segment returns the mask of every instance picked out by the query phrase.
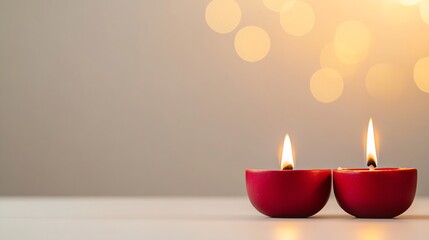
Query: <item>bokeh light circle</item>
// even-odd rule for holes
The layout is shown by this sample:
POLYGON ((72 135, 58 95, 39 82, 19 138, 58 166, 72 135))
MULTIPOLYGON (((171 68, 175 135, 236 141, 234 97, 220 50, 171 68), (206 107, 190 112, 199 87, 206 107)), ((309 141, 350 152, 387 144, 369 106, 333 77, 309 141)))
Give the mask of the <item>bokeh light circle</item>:
POLYGON ((372 66, 368 71, 366 78, 366 88, 369 94, 374 98, 381 101, 387 101, 398 100, 401 96, 404 91, 406 79, 406 76, 400 67, 396 66, 392 64, 383 63, 379 63, 372 66))
POLYGON ((255 62, 259 61, 265 57, 268 53, 270 49, 271 41, 270 43, 270 38, 266 31, 259 27, 255 26, 247 26, 238 31, 235 37, 234 45, 237 53, 243 60, 250 62, 255 62))
POLYGON ((281 12, 281 11, 283 7, 286 3, 290 4, 295 2, 297 0, 263 0, 263 4, 269 9, 275 12, 281 12))
POLYGON ((425 0, 421 2, 420 7, 420 15, 423 22, 429 25, 429 0, 425 0))
POLYGON ((397 2, 405 6, 410 6, 415 5, 423 1, 421 0, 397 0, 397 2))
POLYGON ((289 34, 295 36, 302 36, 308 33, 313 29, 315 22, 315 14, 313 8, 307 3, 303 1, 297 1, 293 2, 286 2, 283 7, 280 13, 280 22, 283 29, 289 34))
POLYGON ((240 7, 236 1, 232 0, 213 0, 207 5, 206 9, 205 18, 208 25, 215 32, 223 34, 228 33, 232 31, 236 28, 239 23, 241 19, 241 11, 240 7))
POLYGON ((335 53, 335 51, 333 43, 329 43, 322 48, 320 55, 320 66, 323 68, 332 68, 337 70, 343 77, 347 77, 350 76, 355 73, 358 67, 358 65, 354 64, 348 64, 343 62, 339 60, 335 53))
POLYGON ((341 96, 343 92, 344 84, 343 79, 340 73, 334 69, 330 68, 321 68, 314 73, 311 78, 310 83, 310 89, 312 94, 315 99, 323 103, 330 103, 336 100, 341 96))
POLYGON ((364 60, 368 53, 371 38, 369 29, 362 23, 358 21, 344 21, 337 27, 335 35, 334 44, 335 52, 339 60, 345 63, 350 64, 355 64, 360 62, 364 60))
POLYGON ((429 93, 429 57, 425 57, 417 61, 417 62, 414 67, 414 80, 417 86, 420 90, 424 92, 429 93))

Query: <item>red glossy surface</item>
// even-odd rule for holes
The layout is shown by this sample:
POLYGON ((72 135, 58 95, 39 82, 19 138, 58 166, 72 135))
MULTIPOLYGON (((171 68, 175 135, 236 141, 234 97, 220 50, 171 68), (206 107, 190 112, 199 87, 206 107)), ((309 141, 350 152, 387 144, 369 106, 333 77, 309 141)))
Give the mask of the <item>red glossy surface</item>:
POLYGON ((246 179, 247 193, 251 203, 260 212, 271 217, 288 217, 295 218, 312 216, 321 210, 327 202, 331 191, 331 170, 246 170, 246 179))
POLYGON ((344 211, 358 218, 393 218, 405 212, 411 205, 415 197, 417 181, 417 170, 409 168, 379 168, 373 171, 366 169, 346 169, 333 171, 333 178, 334 192, 338 203, 344 211))

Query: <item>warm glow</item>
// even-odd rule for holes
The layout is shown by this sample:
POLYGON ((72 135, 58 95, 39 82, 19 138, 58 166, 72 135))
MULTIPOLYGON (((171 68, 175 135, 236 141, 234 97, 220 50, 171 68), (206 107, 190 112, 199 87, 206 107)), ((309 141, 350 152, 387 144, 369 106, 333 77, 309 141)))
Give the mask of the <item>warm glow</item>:
POLYGON ((336 30, 334 42, 334 46, 335 52, 339 60, 345 63, 350 64, 355 64, 360 62, 364 60, 367 56, 370 44, 370 34, 369 30, 363 23, 356 21, 345 21, 338 26, 336 30))
POLYGON ((388 237, 387 234, 388 233, 385 225, 376 224, 363 222, 360 228, 356 231, 355 238, 351 238, 349 239, 362 240, 381 240, 390 239, 393 237, 388 237))
MULTIPOLYGON (((405 6, 397 1, 393 0, 382 0, 382 6, 380 14, 380 18, 383 22, 391 24, 395 27, 393 31, 398 31, 403 30, 401 32, 409 29, 406 25, 413 24, 417 24, 416 20, 418 20, 418 16, 416 13, 416 7, 409 7, 405 6)), ((385 40, 390 40, 395 37, 395 34, 389 34, 389 39, 385 40)), ((417 33, 416 31, 413 35, 417 33)))
POLYGON ((377 64, 371 67, 368 72, 366 78, 366 87, 369 94, 374 98, 381 101, 388 102, 394 100, 399 100, 403 92, 406 85, 407 78, 403 71, 401 67, 390 64, 383 64, 377 64))
POLYGON ((291 7, 293 3, 297 1, 295 0, 263 0, 264 5, 269 9, 276 12, 281 12, 281 11, 283 7, 287 2, 291 7))
POLYGON ((366 159, 368 167, 371 163, 372 160, 374 164, 375 162, 375 168, 377 165, 377 157, 375 141, 374 130, 373 125, 372 118, 370 118, 368 128, 367 136, 366 153, 366 159))
POLYGON ((287 134, 284 139, 283 149, 281 163, 281 168, 282 170, 287 169, 293 169, 294 165, 292 148, 291 141, 289 135, 287 134))
POLYGON ((429 93, 429 57, 426 57, 421 59, 415 64, 414 71, 414 80, 417 86, 421 91, 429 93))
MULTIPOLYGON (((307 89, 318 102, 329 103, 336 101, 344 94, 348 94, 349 101, 360 97, 375 100, 379 103, 393 104, 404 101, 412 101, 409 95, 414 85, 410 83, 410 66, 414 65, 414 82, 421 91, 429 93, 429 57, 421 54, 429 51, 428 36, 429 26, 426 30, 422 21, 429 24, 429 0, 386 0, 378 1, 368 0, 360 1, 358 5, 354 0, 327 2, 320 4, 303 0, 264 0, 253 3, 230 0, 210 0, 205 13, 206 20, 211 29, 219 33, 235 33, 234 49, 239 57, 246 62, 258 62, 270 55, 270 64, 258 70, 272 71, 267 75, 278 76, 287 72, 289 78, 301 66, 310 64, 312 59, 319 57, 320 69, 315 68, 307 89), (247 22, 253 22, 260 27, 243 25, 242 18, 247 22), (272 72, 273 68, 278 70, 279 74, 272 72)), ((227 39, 222 44, 227 44, 227 39)))
POLYGON ((329 68, 322 68, 315 72, 312 77, 310 81, 310 89, 313 96, 319 101, 325 103, 329 103, 334 101, 338 99, 342 94, 344 85, 342 76, 339 72, 333 69, 329 68))
POLYGON ((275 238, 273 239, 280 240, 295 240, 299 239, 299 237, 298 228, 295 226, 289 223, 285 224, 281 224, 277 227, 275 229, 275 238))
POLYGON ((335 53, 334 47, 333 43, 328 43, 330 44, 325 45, 322 50, 320 54, 320 63, 321 67, 326 68, 330 68, 335 69, 344 77, 350 76, 351 75, 357 71, 358 65, 354 64, 347 64, 339 60, 335 53))
POLYGON ((313 9, 308 3, 301 1, 297 1, 295 2, 287 2, 284 4, 280 14, 280 22, 282 27, 285 31, 291 35, 296 36, 302 36, 310 32, 314 26, 315 20, 315 14, 313 9))
POLYGON ((408 6, 415 5, 421 2, 423 0, 397 0, 399 3, 405 6, 408 6))
POLYGON ((206 12, 205 17, 207 23, 212 30, 218 33, 228 33, 232 31, 236 28, 239 23, 241 19, 241 10, 239 5, 233 0, 212 0, 206 8, 206 12))
POLYGON ((354 65, 363 62, 367 57, 369 53, 369 50, 365 50, 360 52, 358 52, 351 54, 335 50, 335 53, 338 59, 342 62, 346 64, 354 65))
POLYGON ((423 0, 420 5, 420 15, 422 20, 427 24, 429 24, 429 0, 423 0))
POLYGON ((241 29, 236 35, 234 45, 235 43, 235 49, 238 55, 244 60, 250 62, 256 62, 264 58, 268 54, 270 47, 270 40, 269 36, 266 31, 258 27, 254 26, 248 26, 241 29))

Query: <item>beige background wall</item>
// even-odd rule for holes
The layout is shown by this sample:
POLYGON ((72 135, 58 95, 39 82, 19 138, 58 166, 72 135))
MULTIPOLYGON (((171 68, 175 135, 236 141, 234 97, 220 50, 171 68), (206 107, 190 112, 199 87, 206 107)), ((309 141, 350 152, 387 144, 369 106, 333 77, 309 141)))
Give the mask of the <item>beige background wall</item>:
MULTIPOLYGON (((104 1, 100 0, 56 1, 10 1, 0 0, 0 195, 245 195, 244 172, 246 168, 278 169, 278 149, 286 132, 290 133, 296 152, 297 169, 313 168, 364 167, 364 135, 369 117, 373 117, 379 136, 379 165, 383 167, 394 166, 419 168, 419 194, 429 195, 429 94, 419 90, 412 80, 412 59, 429 55, 427 43, 409 55, 396 55, 391 49, 407 50, 411 43, 395 44, 387 42, 384 49, 373 49, 374 55, 361 66, 359 71, 345 82, 343 95, 332 104, 323 104, 314 99, 309 89, 309 78, 319 68, 319 50, 331 40, 334 30, 328 27, 346 16, 319 11, 314 31, 301 39, 289 36, 279 27, 276 15, 265 9, 260 1, 239 1, 244 15, 238 28, 251 24, 263 27, 271 36, 271 49, 266 58, 257 63, 248 63, 240 59, 234 51, 234 32, 224 35, 213 32, 204 21, 204 11, 209 1, 104 1), (385 101, 367 93, 364 80, 369 65, 385 60, 396 61, 407 76, 403 90, 398 97, 385 101)), ((409 26, 405 28, 427 34, 417 40, 429 36, 429 29, 420 24, 409 26)), ((316 7, 325 8, 317 1, 311 1, 316 7)))

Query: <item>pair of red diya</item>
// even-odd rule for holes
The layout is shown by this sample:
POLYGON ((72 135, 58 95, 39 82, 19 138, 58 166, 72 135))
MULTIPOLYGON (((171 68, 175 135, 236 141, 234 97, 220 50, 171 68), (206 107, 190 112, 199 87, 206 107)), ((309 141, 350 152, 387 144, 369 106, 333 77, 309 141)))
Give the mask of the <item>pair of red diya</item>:
POLYGON ((312 216, 321 210, 326 204, 330 195, 332 181, 336 199, 341 208, 348 213, 359 218, 393 218, 405 212, 411 205, 415 197, 417 182, 417 170, 413 168, 377 168, 377 158, 372 120, 370 118, 367 137, 367 169, 360 169, 312 170, 293 170, 294 163, 291 144, 289 136, 285 136, 281 165, 281 170, 246 170, 246 183, 248 196, 253 206, 260 212, 271 217, 301 218, 312 216))

